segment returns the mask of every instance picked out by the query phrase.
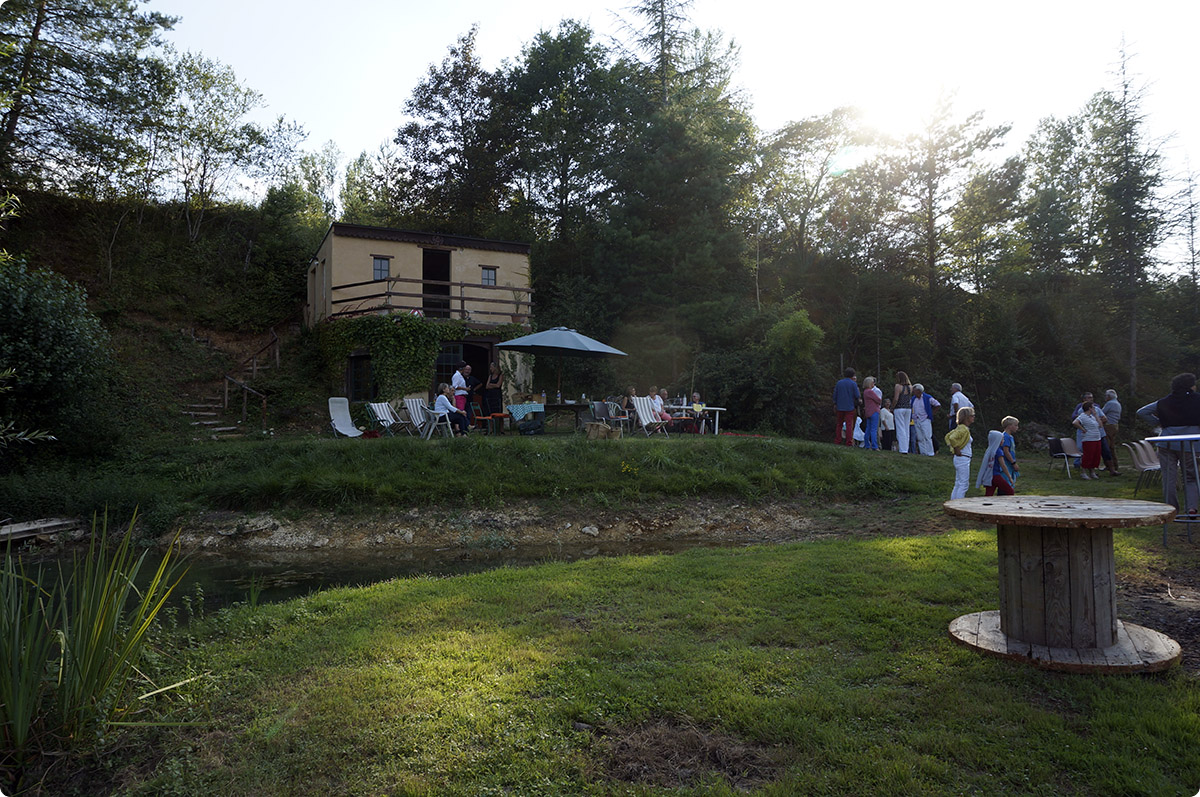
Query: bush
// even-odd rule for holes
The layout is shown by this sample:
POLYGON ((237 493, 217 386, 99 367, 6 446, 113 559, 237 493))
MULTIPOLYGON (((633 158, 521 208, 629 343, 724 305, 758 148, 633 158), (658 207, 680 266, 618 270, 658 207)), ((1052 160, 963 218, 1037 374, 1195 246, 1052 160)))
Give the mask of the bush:
POLYGON ((112 367, 109 352, 109 337, 97 317, 88 310, 84 289, 51 272, 27 269, 25 262, 0 254, 0 295, 5 296, 5 312, 0 315, 0 361, 15 372, 10 391, 1 397, 0 416, 13 421, 17 426, 43 429, 75 447, 90 448, 111 434, 111 428, 105 421, 106 398, 110 391, 112 367))

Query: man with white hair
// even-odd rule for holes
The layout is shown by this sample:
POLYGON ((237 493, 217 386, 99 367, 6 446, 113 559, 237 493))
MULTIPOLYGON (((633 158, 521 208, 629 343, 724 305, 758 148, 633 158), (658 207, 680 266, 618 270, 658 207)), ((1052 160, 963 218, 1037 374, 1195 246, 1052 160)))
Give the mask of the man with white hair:
POLYGON ((933 456, 934 452, 932 440, 932 418, 933 410, 941 406, 937 400, 924 392, 923 384, 915 384, 912 388, 912 420, 919 453, 926 456, 933 456))
POLYGON ((1119 475, 1119 465, 1117 457, 1118 443, 1117 437, 1122 411, 1122 406, 1118 399, 1117 393, 1113 388, 1105 391, 1105 402, 1102 408, 1102 412, 1106 419, 1104 427, 1111 456, 1109 464, 1109 470, 1114 475, 1119 475))
POLYGON ((949 427, 951 431, 956 427, 958 411, 963 408, 975 408, 970 399, 962 392, 962 385, 956 382, 951 385, 952 395, 950 401, 950 410, 949 427))

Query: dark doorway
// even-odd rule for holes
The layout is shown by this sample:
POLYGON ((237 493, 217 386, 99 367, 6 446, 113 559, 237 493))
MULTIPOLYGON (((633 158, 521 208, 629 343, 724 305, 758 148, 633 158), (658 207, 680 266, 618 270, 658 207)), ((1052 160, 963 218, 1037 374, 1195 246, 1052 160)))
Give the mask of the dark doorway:
MULTIPOLYGON (((492 348, 489 343, 445 342, 442 347, 435 364, 434 384, 431 389, 432 396, 438 384, 451 382, 453 374, 460 362, 465 361, 472 367, 472 376, 482 383, 486 381, 492 348)), ((472 397, 477 400, 482 396, 480 391, 472 397)))
POLYGON ((444 250, 424 249, 422 267, 423 293, 422 308, 426 317, 435 318, 448 318, 450 306, 450 252, 444 250))

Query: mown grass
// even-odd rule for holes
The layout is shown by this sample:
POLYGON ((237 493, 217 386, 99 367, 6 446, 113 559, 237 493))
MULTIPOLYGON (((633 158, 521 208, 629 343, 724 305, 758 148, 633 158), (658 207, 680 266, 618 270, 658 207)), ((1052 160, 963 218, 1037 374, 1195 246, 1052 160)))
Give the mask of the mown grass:
MULTIPOLYGON (((671 770, 669 748, 643 753, 662 757, 667 779, 655 785, 616 779, 622 741, 653 722, 687 726, 758 751, 767 773, 752 789, 762 794, 1190 794, 1200 780, 1200 700, 1193 680, 1178 669, 1159 676, 1060 675, 992 659, 952 644, 945 630, 954 616, 995 606, 996 551, 993 532, 969 529, 932 537, 887 537, 555 564, 445 579, 424 578, 329 591, 285 604, 228 610, 190 629, 194 645, 182 654, 178 676, 210 673, 160 705, 163 719, 198 721, 202 725, 157 737, 153 770, 144 769, 129 786, 132 794, 496 794, 727 793, 737 773, 722 772, 719 755, 708 769, 671 770)), ((1153 539, 1154 529, 1120 535, 1118 556, 1153 539)))
POLYGON ((166 449, 96 466, 41 466, 0 479, 0 505, 15 516, 86 515, 105 508, 114 516, 131 515, 136 506, 145 521, 163 532, 185 512, 211 509, 247 510, 326 509, 357 511, 384 507, 445 505, 494 506, 521 499, 629 501, 702 495, 751 499, 776 496, 878 497, 930 493, 929 462, 906 468, 900 458, 839 449, 832 446, 782 438, 688 438, 588 441, 579 435, 568 437, 515 437, 425 441, 403 438, 364 440, 304 439, 249 441, 166 449))

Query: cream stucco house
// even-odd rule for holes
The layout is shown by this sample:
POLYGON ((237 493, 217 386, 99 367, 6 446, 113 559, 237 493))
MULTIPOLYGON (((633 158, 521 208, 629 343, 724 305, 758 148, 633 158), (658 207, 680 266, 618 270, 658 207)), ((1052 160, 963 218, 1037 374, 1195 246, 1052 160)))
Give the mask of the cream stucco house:
MULTIPOLYGON (((468 361, 479 376, 485 375, 499 338, 488 331, 502 324, 528 324, 531 310, 531 293, 529 281, 529 244, 333 222, 330 227, 308 268, 305 322, 310 327, 364 314, 412 313, 430 319, 457 319, 466 322, 469 333, 463 341, 443 344, 431 385, 448 380, 452 370, 460 360, 468 361)), ((353 400, 372 399, 369 359, 365 352, 352 356, 347 368, 347 395, 353 400)))

